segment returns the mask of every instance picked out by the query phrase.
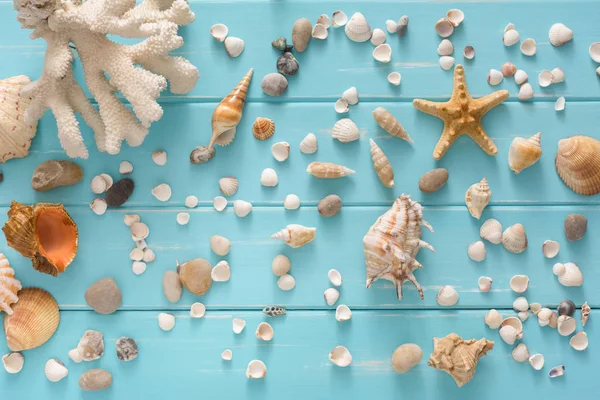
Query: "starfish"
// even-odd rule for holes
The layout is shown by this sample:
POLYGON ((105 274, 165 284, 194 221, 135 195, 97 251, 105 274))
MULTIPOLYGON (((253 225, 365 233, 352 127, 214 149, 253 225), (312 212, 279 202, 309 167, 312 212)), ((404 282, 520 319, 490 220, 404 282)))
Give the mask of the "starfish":
POLYGON ((420 111, 436 117, 444 121, 444 128, 441 136, 433 152, 433 157, 437 160, 442 158, 459 136, 466 134, 482 148, 489 155, 497 155, 497 147, 488 136, 481 124, 481 119, 489 110, 505 101, 509 96, 509 92, 505 90, 500 90, 478 99, 473 99, 469 94, 466 83, 463 65, 456 65, 454 72, 454 84, 452 96, 449 101, 441 103, 417 99, 413 100, 413 105, 420 111))

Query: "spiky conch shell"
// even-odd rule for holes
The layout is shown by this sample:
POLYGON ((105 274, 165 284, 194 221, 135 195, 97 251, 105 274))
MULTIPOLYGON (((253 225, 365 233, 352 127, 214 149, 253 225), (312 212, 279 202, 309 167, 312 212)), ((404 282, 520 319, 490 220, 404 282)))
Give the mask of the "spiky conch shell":
POLYGON ((480 219, 484 209, 488 204, 492 195, 492 192, 485 177, 481 181, 474 184, 470 186, 465 195, 465 202, 471 215, 476 219, 480 219))
POLYGON ((377 279, 386 279, 395 284, 398 299, 402 299, 402 284, 406 281, 412 282, 418 290, 420 297, 424 298, 423 290, 413 274, 414 270, 423 266, 415 259, 421 247, 425 247, 434 252, 433 246, 421 239, 422 234, 421 225, 433 231, 430 225, 422 217, 422 206, 418 203, 411 200, 410 196, 404 195, 399 196, 390 209, 376 220, 375 224, 369 229, 363 240, 366 263, 367 280, 366 285, 368 289, 377 279))
POLYGON ((281 230, 271 236, 272 239, 282 240, 289 246, 293 248, 297 248, 302 246, 310 242, 315 238, 316 232, 316 228, 308 227, 296 224, 290 224, 281 230))
POLYGON ((413 143, 413 141, 404 128, 396 118, 388 111, 382 107, 377 107, 373 112, 373 116, 375 120, 379 125, 383 129, 391 135, 398 138, 402 139, 410 143, 413 143))
POLYGON ((249 86, 253 73, 252 67, 234 89, 219 104, 215 109, 212 116, 212 137, 208 146, 211 149, 214 144, 223 145, 228 145, 235 138, 235 130, 242 118, 243 110, 249 86))
POLYGON ((18 301, 18 292, 22 287, 21 282, 15 278, 15 273, 6 257, 0 252, 0 311, 4 311, 8 315, 12 315, 13 311, 10 305, 18 301))
POLYGON ((65 209, 62 204, 41 203, 31 206, 26 206, 13 200, 8 213, 8 220, 2 229, 6 237, 8 245, 16 250, 25 257, 31 259, 33 268, 43 273, 55 276, 65 271, 75 257, 78 249, 78 228, 65 209))
POLYGON ((379 179, 383 185, 389 188, 394 188, 394 173, 391 165, 386 155, 372 139, 370 139, 370 151, 373 164, 376 173, 379 179))
POLYGON ((52 295, 43 289, 35 288, 25 288, 19 291, 19 300, 13 307, 14 314, 5 317, 4 322, 4 329, 6 336, 6 341, 8 346, 11 351, 23 351, 39 347, 48 341, 56 331, 58 327, 60 319, 60 315, 58 305, 52 295))
POLYGON ((484 338, 478 340, 474 339, 464 340, 455 333, 451 333, 444 338, 434 338, 434 349, 427 364, 436 369, 445 371, 453 377, 458 387, 461 387, 472 379, 476 371, 476 368, 480 358, 493 349, 495 343, 484 338))
POLYGON ((318 178, 323 179, 336 179, 352 175, 356 172, 344 166, 326 162, 312 162, 307 168, 307 172, 318 178))
POLYGON ((600 141, 590 137, 584 136, 574 136, 567 139, 563 139, 559 141, 555 162, 556 168, 559 175, 566 185, 576 193, 587 196, 595 195, 600 192, 600 141))
POLYGON ((511 144, 508 155, 508 163, 511 170, 518 174, 524 169, 529 167, 537 162, 542 157, 541 138, 541 132, 539 132, 529 138, 516 137, 511 144))
POLYGON ((253 125, 252 130, 254 137, 259 140, 266 140, 273 136, 275 130, 275 126, 274 122, 270 119, 261 117, 258 117, 255 121, 253 125))
POLYGON ((22 158, 28 155, 31 142, 36 134, 37 126, 37 122, 33 125, 26 125, 24 115, 26 110, 30 104, 32 98, 21 96, 20 92, 22 88, 31 82, 30 78, 24 75, 20 75, 2 80, 0 80, 0 163, 3 163, 13 158, 22 158))

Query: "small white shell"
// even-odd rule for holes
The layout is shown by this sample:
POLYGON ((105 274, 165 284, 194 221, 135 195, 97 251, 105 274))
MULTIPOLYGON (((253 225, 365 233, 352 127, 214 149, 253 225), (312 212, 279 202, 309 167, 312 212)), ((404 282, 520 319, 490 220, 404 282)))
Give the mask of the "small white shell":
POLYGON ((240 334, 244 329, 246 325, 246 321, 244 319, 238 318, 234 318, 232 321, 232 329, 235 334, 240 334))
POLYGON ((58 382, 64 378, 68 375, 68 370, 62 362, 56 359, 49 359, 45 365, 44 371, 47 379, 51 382, 58 382))
POLYGON ((318 144, 316 136, 312 133, 309 133, 302 141, 300 144, 300 151, 305 154, 312 154, 316 152, 318 147, 318 144))
POLYGON ((291 267, 290 259, 284 255, 280 254, 275 256, 272 262, 272 271, 275 276, 282 276, 288 273, 291 267))
POLYGON ((334 364, 340 367, 346 367, 350 365, 352 361, 352 356, 346 347, 342 346, 337 346, 329 353, 329 360, 334 364))
POLYGON ((293 194, 288 194, 284 200, 284 208, 288 210, 295 210, 299 208, 300 206, 300 199, 297 195, 293 194))
POLYGON ((216 254, 222 257, 226 256, 230 252, 231 248, 231 242, 226 237, 218 235, 213 235, 210 239, 209 243, 212 251, 216 254))
POLYGON ((505 33, 509 31, 510 30, 514 30, 515 28, 515 24, 511 23, 510 23, 505 27, 503 32, 505 33))
POLYGON ((523 336, 523 326, 522 322, 519 318, 513 317, 508 317, 504 319, 500 325, 501 328, 507 326, 508 326, 512 327, 515 331, 515 339, 521 339, 523 336))
POLYGON ((147 238, 149 234, 149 229, 147 225, 141 222, 136 222, 131 225, 130 230, 134 239, 138 240, 147 238))
POLYGON ((452 54, 454 50, 454 47, 451 41, 447 39, 443 39, 438 46, 437 51, 438 55, 443 56, 448 56, 452 54))
POLYGON ((558 324, 558 314, 554 311, 553 311, 547 325, 554 329, 556 329, 558 324))
POLYGON ((462 10, 458 9, 452 9, 447 12, 446 17, 453 25, 453 26, 458 27, 464 20, 464 13, 462 10))
POLYGON ((235 200, 234 203, 234 212, 239 218, 243 218, 247 216, 252 210, 252 204, 249 202, 242 200, 235 200))
POLYGON ((553 311, 548 308, 544 307, 545 308, 541 308, 537 314, 538 320, 539 325, 543 327, 544 326, 548 325, 551 318, 553 314, 553 311))
POLYGON ((331 306, 335 304, 339 298, 340 294, 338 290, 334 288, 329 288, 324 291, 324 298, 327 304, 327 305, 331 306))
POLYGON ((468 256, 473 260, 479 262, 483 261, 486 257, 486 252, 485 245, 482 241, 478 241, 468 246, 468 256))
POLYGON ((222 24, 214 24, 210 29, 210 33, 213 38, 219 42, 223 42, 226 38, 228 34, 228 28, 226 25, 222 24))
POLYGON ((529 279, 527 275, 514 275, 510 280, 510 289, 517 293, 522 293, 526 291, 528 287, 529 283, 529 279))
POLYGON ((336 122, 332 129, 332 138, 336 139, 342 143, 348 143, 360 139, 360 132, 357 126, 351 119, 347 118, 343 118, 336 122))
POLYGON ((320 23, 316 23, 313 28, 312 31, 312 37, 319 40, 325 40, 328 36, 328 31, 326 26, 320 23))
POLYGON ((225 349, 221 355, 221 358, 226 361, 231 361, 232 359, 232 350, 228 349, 225 349))
POLYGON ((193 318, 200 318, 204 317, 206 312, 206 308, 205 305, 199 302, 198 302, 191 304, 190 311, 190 317, 193 318))
POLYGON ((448 70, 451 69, 454 64, 455 60, 454 57, 448 56, 441 56, 439 60, 440 67, 444 70, 448 70))
POLYGON ((435 25, 435 29, 439 36, 445 38, 451 36, 454 30, 454 26, 451 21, 447 18, 442 18, 437 21, 435 25))
POLYGON ((455 305, 458 301, 459 297, 458 293, 452 286, 446 285, 441 288, 438 293, 436 299, 437 303, 441 306, 451 306, 455 305))
POLYGON ((527 347, 524 343, 519 343, 512 351, 512 356, 515 361, 520 363, 528 361, 530 357, 530 354, 527 347))
POLYGON ((229 280, 231 275, 230 268, 228 262, 223 260, 216 264, 213 268, 211 272, 211 277, 213 281, 218 282, 225 282, 229 280))
POLYGON ((198 205, 199 201, 197 197, 192 195, 188 196, 187 196, 184 203, 186 207, 190 208, 194 208, 198 205))
POLYGON ((560 244, 557 242, 550 240, 546 240, 543 244, 542 249, 543 255, 547 258, 554 258, 559 252, 560 248, 560 244))
POLYGON ((371 42, 374 46, 378 46, 384 43, 385 43, 387 37, 384 31, 378 28, 377 28, 373 30, 372 36, 370 40, 371 42))
POLYGON ((283 274, 285 275, 280 276, 277 282, 278 287, 283 291, 287 291, 292 290, 295 286, 296 282, 292 275, 288 274, 283 274))
POLYGON ((122 161, 120 164, 119 169, 119 173, 126 175, 132 173, 133 169, 133 165, 130 162, 126 161, 122 161))
POLYGON ((551 85, 553 82, 553 75, 551 71, 547 70, 543 70, 538 76, 538 80, 539 86, 543 87, 547 87, 551 85))
POLYGON ((514 80, 516 84, 520 85, 524 83, 528 80, 528 75, 524 70, 520 70, 520 69, 516 71, 514 75, 514 80))
POLYGON ((544 358, 542 354, 534 354, 529 358, 529 362, 532 367, 536 370, 540 370, 543 368, 544 364, 544 358))
POLYGON ((164 166, 167 162, 168 157, 167 156, 167 152, 163 150, 157 150, 159 151, 154 151, 152 154, 152 159, 154 163, 160 166, 164 166))
POLYGON ((398 72, 393 72, 389 74, 387 78, 388 82, 392 84, 392 85, 399 86, 401 82, 401 74, 398 72))
POLYGON ((171 197, 172 193, 170 186, 167 184, 163 183, 158 185, 152 189, 152 194, 154 197, 160 201, 164 202, 168 201, 171 197))
POLYGON ((74 348, 68 352, 68 357, 73 361, 76 363, 80 363, 83 362, 83 359, 77 348, 74 348))
POLYGON ((502 317, 500 313, 496 310, 492 309, 485 314, 484 321, 486 324, 491 329, 498 329, 501 325, 502 321, 502 317))
POLYGON ((560 96, 556 101, 554 107, 555 111, 562 111, 565 109, 566 101, 565 97, 560 96))
POLYGON ((335 317, 337 321, 341 322, 345 321, 350 320, 352 316, 352 312, 348 306, 342 304, 337 306, 335 314, 335 317))
POLYGON ((132 264, 132 272, 136 275, 140 275, 144 273, 147 267, 146 263, 144 262, 138 261, 134 261, 132 264))
POLYGON ((560 315, 557 320, 557 330, 561 336, 568 336, 572 334, 576 329, 576 320, 570 316, 564 315, 560 315))
POLYGON ((475 57, 475 50, 473 46, 465 46, 463 53, 464 58, 471 60, 475 57))
POLYGON ((528 100, 532 98, 534 94, 533 89, 530 83, 525 83, 523 84, 522 84, 519 91, 518 98, 520 101, 524 101, 528 100))
POLYGON ((558 47, 563 45, 568 42, 573 38, 573 31, 563 24, 561 23, 557 23, 552 25, 549 31, 549 37, 550 43, 554 46, 558 47))
POLYGON ((600 42, 595 42, 590 45, 589 50, 589 54, 593 61, 599 63, 600 63, 600 42))
POLYGON ((346 113, 349 111, 349 107, 348 103, 345 99, 341 98, 339 99, 338 99, 334 105, 334 110, 335 108, 336 113, 341 114, 346 113))
POLYGON ((514 45, 519 42, 520 38, 520 36, 518 32, 514 29, 511 29, 507 31, 506 30, 503 36, 503 42, 505 46, 510 46, 514 45))
POLYGON ((538 315, 542 308, 540 303, 530 303, 530 309, 533 314, 537 316, 538 315))
POLYGON ((107 210, 107 204, 105 200, 101 198, 95 198, 89 205, 92 211, 97 215, 103 215, 107 210))
POLYGON ((490 69, 487 78, 488 83, 493 86, 500 84, 503 81, 504 77, 501 71, 494 69, 490 69))
POLYGON ((248 379, 261 379, 265 377, 267 373, 267 369, 265 364, 259 360, 251 360, 247 366, 246 375, 248 379))
POLYGON ((564 264, 558 263, 553 266, 553 272, 558 278, 559 282, 564 286, 581 286, 584 281, 581 271, 575 263, 570 262, 564 264))
POLYGON ((328 278, 329 280, 333 285, 338 287, 342 285, 342 281, 343 282, 341 273, 338 270, 334 269, 330 269, 328 272, 328 278))
POLYGON ((332 16, 332 24, 335 28, 343 26, 348 22, 348 17, 343 11, 339 10, 335 12, 334 12, 332 16))
POLYGON ((536 54, 537 48, 536 43, 534 39, 528 38, 523 41, 520 46, 520 49, 523 54, 527 56, 532 56, 536 54))
POLYGON ((493 281, 491 277, 484 276, 480 276, 478 280, 478 284, 479 288, 480 291, 485 292, 489 291, 492 285, 493 281))
POLYGON ((235 37, 227 37, 224 42, 225 49, 228 55, 233 58, 237 57, 244 51, 245 45, 244 41, 242 39, 235 37))
POLYGON ((576 351, 581 351, 585 350, 588 346, 588 341, 587 334, 584 332, 578 332, 578 333, 571 337, 570 341, 569 342, 572 348, 573 347, 576 351))
POLYGON ((165 331, 169 331, 173 329, 175 325, 175 319, 174 315, 167 313, 160 313, 158 316, 158 323, 160 328, 165 331))
POLYGON ((324 27, 328 29, 330 26, 331 28, 331 21, 327 14, 323 14, 318 18, 317 23, 318 24, 320 24, 324 26, 324 27))
POLYGON ((558 68, 554 68, 551 72, 552 76, 552 84, 564 82, 566 77, 564 72, 561 68, 557 67, 558 68))
POLYGON ((388 63, 391 61, 392 55, 392 49, 390 45, 388 44, 380 44, 374 49, 372 54, 374 59, 379 62, 384 63, 388 63))
POLYGON ((271 148, 271 151, 273 156, 277 161, 282 162, 288 159, 290 152, 290 147, 289 143, 285 142, 278 142, 274 144, 273 144, 271 148))
POLYGON ((19 373, 22 369, 24 364, 24 356, 20 353, 15 352, 4 355, 2 359, 5 370, 10 374, 15 374, 19 373))
POLYGON ((219 180, 219 185, 221 193, 225 196, 232 196, 237 192, 239 185, 238 180, 234 177, 224 177, 219 180))
POLYGON ((183 213, 178 213, 176 217, 176 220, 179 225, 186 225, 189 223, 190 219, 190 215, 189 213, 185 213, 181 212, 183 213))
POLYGON ((267 168, 262 171, 260 179, 260 182, 263 186, 268 187, 273 187, 277 186, 278 182, 278 178, 277 174, 274 169, 269 168, 267 168))
POLYGON ((396 33, 397 31, 397 23, 393 20, 386 20, 386 30, 390 33, 396 33))
POLYGON ((214 207, 216 211, 221 212, 227 207, 228 202, 226 198, 222 196, 216 196, 213 200, 213 207, 214 207))
POLYGON ((523 312, 528 310, 529 306, 528 302, 526 298, 522 296, 518 297, 517 297, 513 303, 513 309, 517 311, 521 311, 523 312))
POLYGON ((484 239, 494 244, 500 244, 502 241, 502 226, 497 220, 493 219, 487 219, 482 225, 480 229, 480 236, 484 239))
POLYGON ((504 342, 511 345, 516 341, 517 337, 517 332, 515 328, 509 325, 506 325, 501 327, 499 333, 504 342))
POLYGON ((528 241, 525 229, 522 224, 516 224, 509 227, 503 232, 502 237, 502 243, 505 249, 510 252, 518 254, 524 252, 528 245, 528 241))
POLYGON ((358 42, 366 42, 371 38, 372 34, 372 29, 368 23, 364 15, 359 12, 355 12, 352 16, 348 21, 345 27, 345 32, 348 38, 353 41, 358 42))
POLYGON ((147 263, 152 262, 155 260, 156 256, 153 250, 148 248, 146 248, 142 251, 144 252, 142 260, 143 261, 147 263))
POLYGON ((132 235, 132 239, 134 239, 135 244, 137 248, 142 248, 140 249, 144 250, 147 248, 147 244, 144 239, 135 239, 132 235))
POLYGON ((125 225, 131 227, 134 223, 139 222, 140 222, 141 218, 138 214, 125 214, 124 219, 124 221, 125 225))
POLYGON ((108 188, 108 186, 106 180, 100 175, 96 175, 92 180, 90 186, 91 189, 94 194, 100 194, 105 192, 108 188))
POLYGON ((273 339, 274 335, 274 331, 272 327, 269 323, 265 322, 261 322, 258 326, 255 333, 257 338, 260 339, 264 341, 269 341, 273 339))
POLYGON ((359 101, 359 95, 356 87, 350 87, 350 88, 344 91, 341 98, 347 101, 349 105, 356 105, 359 101))
POLYGON ((529 317, 529 312, 527 311, 521 311, 517 313, 518 318, 522 321, 524 321, 528 319, 529 317))
POLYGON ((136 247, 130 253, 130 259, 134 261, 141 261, 143 258, 144 254, 144 250, 136 247))

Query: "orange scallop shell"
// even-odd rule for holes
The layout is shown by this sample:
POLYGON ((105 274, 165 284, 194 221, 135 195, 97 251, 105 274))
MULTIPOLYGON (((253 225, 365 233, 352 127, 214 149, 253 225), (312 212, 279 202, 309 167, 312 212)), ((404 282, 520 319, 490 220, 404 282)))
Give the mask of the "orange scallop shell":
POLYGON ((78 230, 75 223, 61 204, 40 203, 32 206, 25 206, 20 203, 13 201, 8 212, 9 219, 2 229, 5 234, 8 245, 16 250, 25 257, 30 258, 35 269, 41 272, 55 276, 63 272, 74 259, 78 248, 78 230))
POLYGON ((258 117, 254 123, 252 129, 253 134, 256 139, 261 140, 266 140, 270 138, 274 133, 275 129, 275 125, 273 121, 267 118, 258 117))
POLYGON ((0 253, 0 311, 3 311, 9 315, 14 314, 10 304, 16 303, 18 300, 17 292, 22 288, 21 282, 15 278, 14 270, 12 269, 10 264, 4 254, 0 253))
POLYGON ((590 137, 584 136, 574 136, 567 139, 563 139, 559 141, 555 162, 556 168, 559 175, 566 185, 575 192, 582 195, 589 196, 600 193, 600 141, 590 137))

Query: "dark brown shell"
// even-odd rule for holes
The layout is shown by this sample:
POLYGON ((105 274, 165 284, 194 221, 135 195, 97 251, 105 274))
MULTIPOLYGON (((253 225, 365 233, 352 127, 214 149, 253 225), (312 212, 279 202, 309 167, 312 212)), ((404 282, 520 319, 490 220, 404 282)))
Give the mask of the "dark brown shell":
POLYGON ((129 198, 133 192, 135 185, 133 180, 129 178, 124 178, 113 184, 107 191, 105 199, 108 206, 111 207, 119 207, 125 203, 129 198))

